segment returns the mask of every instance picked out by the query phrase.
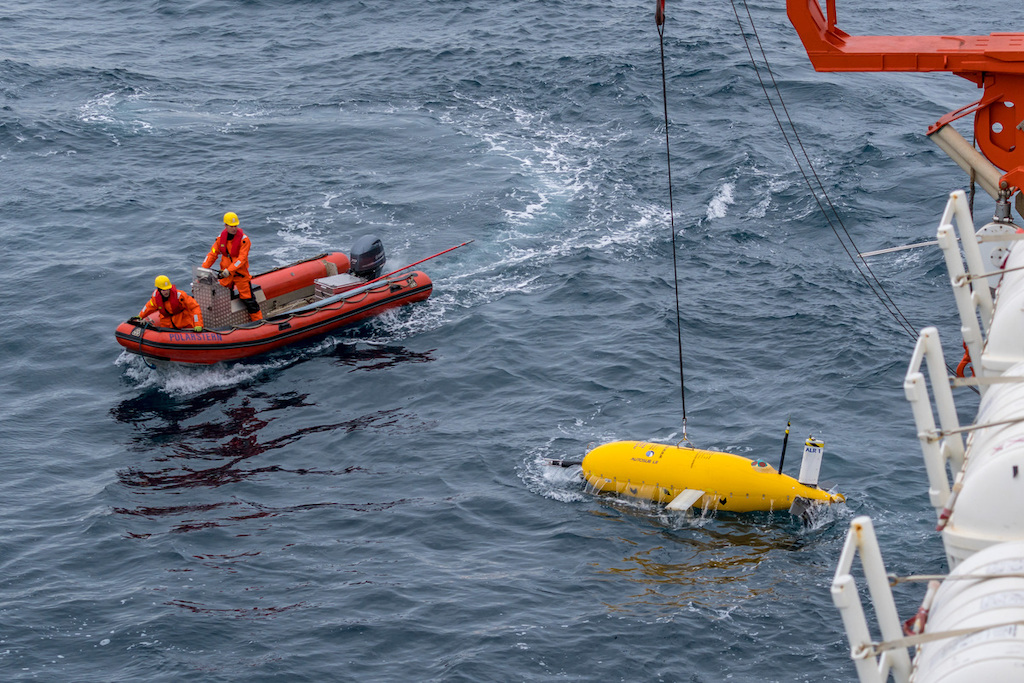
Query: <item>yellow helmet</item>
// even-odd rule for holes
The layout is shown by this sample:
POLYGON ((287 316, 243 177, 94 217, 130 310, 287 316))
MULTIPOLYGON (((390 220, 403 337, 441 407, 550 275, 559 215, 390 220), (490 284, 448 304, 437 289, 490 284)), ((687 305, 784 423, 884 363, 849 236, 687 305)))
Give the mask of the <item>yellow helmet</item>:
POLYGON ((230 226, 239 226, 239 220, 237 214, 233 212, 228 212, 224 214, 223 221, 225 225, 230 226))
POLYGON ((163 290, 167 290, 171 288, 172 284, 168 277, 164 275, 156 276, 154 283, 157 288, 163 290))

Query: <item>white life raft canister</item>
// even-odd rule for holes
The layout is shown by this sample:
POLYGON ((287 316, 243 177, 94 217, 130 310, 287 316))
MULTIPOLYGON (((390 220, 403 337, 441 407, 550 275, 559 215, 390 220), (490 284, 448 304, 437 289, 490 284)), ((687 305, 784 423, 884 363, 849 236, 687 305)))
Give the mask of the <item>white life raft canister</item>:
POLYGON ((1024 541, 1014 541, 987 547, 963 561, 941 584, 932 603, 924 634, 935 634, 966 629, 974 630, 969 633, 924 643, 914 661, 914 671, 910 679, 916 683, 992 683, 1024 680, 1024 541))

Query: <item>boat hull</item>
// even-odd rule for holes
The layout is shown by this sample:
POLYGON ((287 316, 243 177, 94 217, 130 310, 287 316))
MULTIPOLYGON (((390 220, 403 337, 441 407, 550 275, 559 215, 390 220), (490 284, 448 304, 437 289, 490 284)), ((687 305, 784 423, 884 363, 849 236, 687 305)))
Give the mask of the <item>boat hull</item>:
POLYGON ((746 512, 788 510, 799 497, 811 502, 826 504, 844 502, 843 496, 802 484, 794 478, 777 472, 774 467, 762 460, 753 460, 733 454, 638 441, 619 441, 599 446, 588 452, 582 463, 583 476, 593 490, 660 503, 669 503, 686 490, 704 492, 691 505, 696 508, 742 513, 746 512))
MULTIPOLYGON (((323 305, 308 306, 293 313, 269 314, 264 321, 225 329, 205 330, 201 332, 156 327, 156 314, 144 321, 120 323, 115 332, 116 341, 128 351, 152 360, 191 364, 208 364, 245 359, 360 323, 387 310, 427 299, 432 291, 432 281, 423 271, 412 271, 391 276, 371 285, 353 290, 354 294, 325 300, 323 305)), ((268 298, 279 297, 290 291, 311 289, 315 279, 329 274, 325 261, 337 262, 332 256, 345 257, 342 253, 293 265, 253 278, 253 283, 262 287, 268 298)))

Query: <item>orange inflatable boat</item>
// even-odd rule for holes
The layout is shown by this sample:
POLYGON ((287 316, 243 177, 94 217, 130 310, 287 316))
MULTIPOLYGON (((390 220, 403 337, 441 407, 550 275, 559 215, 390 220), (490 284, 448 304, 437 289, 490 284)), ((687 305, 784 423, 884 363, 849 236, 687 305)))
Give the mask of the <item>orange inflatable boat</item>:
MULTIPOLYGON (((220 285, 213 271, 195 267, 192 287, 194 296, 202 309, 204 329, 200 332, 159 327, 156 312, 146 319, 122 322, 115 331, 116 341, 128 351, 152 360, 194 364, 209 364, 248 358, 345 327, 357 324, 388 309, 428 299, 432 291, 432 282, 424 272, 404 269, 380 276, 384 260, 383 249, 377 239, 378 254, 361 270, 354 268, 348 256, 339 252, 319 256, 254 276, 251 287, 265 319, 250 323, 248 314, 237 293, 220 285)), ((354 251, 352 260, 364 258, 354 251)))

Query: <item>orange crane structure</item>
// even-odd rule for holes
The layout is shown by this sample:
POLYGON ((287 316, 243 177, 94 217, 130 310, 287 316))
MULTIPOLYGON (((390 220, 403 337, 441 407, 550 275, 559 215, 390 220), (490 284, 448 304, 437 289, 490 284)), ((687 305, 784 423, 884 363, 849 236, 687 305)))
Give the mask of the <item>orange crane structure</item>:
MULTIPOLYGON (((826 13, 817 0, 787 0, 787 13, 805 48, 815 70, 826 72, 950 72, 974 83, 984 91, 978 101, 946 114, 928 129, 928 135, 963 168, 970 173, 991 196, 1005 200, 1024 185, 1024 33, 994 33, 984 36, 852 36, 837 27, 836 0, 826 0, 826 13), (974 116, 974 136, 981 155, 948 124, 972 112, 974 116)), ((1018 193, 1018 211, 1023 203, 1018 193)))

